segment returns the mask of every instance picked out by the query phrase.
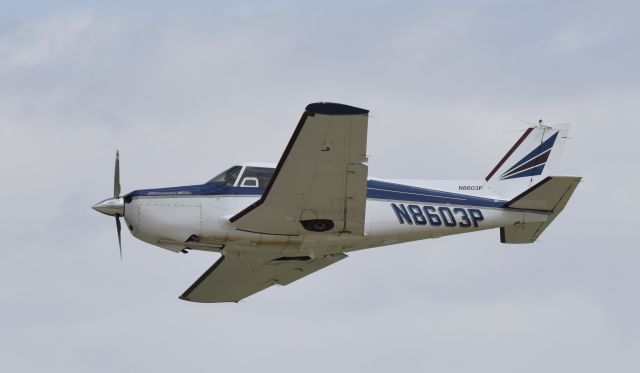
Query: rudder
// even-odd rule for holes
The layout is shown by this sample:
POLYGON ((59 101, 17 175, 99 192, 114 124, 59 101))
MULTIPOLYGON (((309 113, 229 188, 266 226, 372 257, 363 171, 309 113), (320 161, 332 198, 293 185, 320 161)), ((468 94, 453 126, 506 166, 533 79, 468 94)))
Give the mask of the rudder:
POLYGON ((543 125, 528 128, 525 132, 487 176, 485 186, 508 200, 526 190, 549 174, 560 159, 570 125, 566 124, 552 127, 543 125))

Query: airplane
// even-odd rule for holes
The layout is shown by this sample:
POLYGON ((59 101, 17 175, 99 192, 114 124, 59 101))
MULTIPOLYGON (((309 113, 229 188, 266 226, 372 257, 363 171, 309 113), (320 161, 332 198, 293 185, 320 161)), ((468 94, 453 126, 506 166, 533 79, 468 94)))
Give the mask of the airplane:
POLYGON ((94 205, 93 209, 115 218, 121 257, 121 216, 133 236, 145 242, 177 253, 198 250, 221 253, 220 258, 180 296, 182 300, 207 303, 236 302, 273 285, 286 285, 345 258, 348 252, 388 245, 497 228, 500 232, 500 242, 510 244, 533 243, 562 211, 582 178, 577 176, 556 176, 551 173, 566 142, 569 125, 546 126, 541 122, 528 128, 484 179, 473 181, 386 180, 369 177, 366 151, 369 110, 337 103, 319 102, 307 106, 277 164, 247 163, 234 165, 205 183, 197 185, 137 190, 121 195, 118 152, 116 154, 113 196, 94 205))

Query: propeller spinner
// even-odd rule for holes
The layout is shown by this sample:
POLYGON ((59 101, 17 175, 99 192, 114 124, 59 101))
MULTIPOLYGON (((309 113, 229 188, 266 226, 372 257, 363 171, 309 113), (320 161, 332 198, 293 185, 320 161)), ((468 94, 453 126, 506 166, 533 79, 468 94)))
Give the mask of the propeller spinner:
POLYGON ((119 169, 119 153, 117 150, 116 154, 114 178, 114 193, 112 198, 109 198, 95 204, 92 208, 97 211, 110 216, 114 216, 116 220, 116 224, 120 254, 121 260, 122 258, 121 231, 121 224, 119 218, 124 216, 124 201, 120 194, 121 191, 119 169))

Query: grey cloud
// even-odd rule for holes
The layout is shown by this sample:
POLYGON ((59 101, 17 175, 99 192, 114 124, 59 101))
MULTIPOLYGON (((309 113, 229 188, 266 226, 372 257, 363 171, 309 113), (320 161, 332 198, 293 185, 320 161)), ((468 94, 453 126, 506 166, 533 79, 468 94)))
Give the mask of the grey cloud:
POLYGON ((4 202, 0 225, 4 242, 0 260, 2 370, 21 371, 208 370, 314 371, 341 370, 536 371, 634 371, 640 342, 637 255, 634 243, 637 142, 636 108, 639 96, 636 5, 622 2, 604 7, 597 2, 580 4, 488 2, 482 4, 404 3, 301 5, 286 2, 260 6, 250 3, 178 11, 165 4, 150 12, 111 6, 46 12, 3 23, 0 44, 0 158, 4 202), (114 222, 90 210, 91 204, 111 193, 114 149, 121 149, 123 189, 199 183, 239 160, 277 160, 306 103, 321 100, 344 102, 372 109, 369 134, 370 174, 383 177, 482 178, 526 126, 512 118, 574 122, 562 170, 586 177, 564 213, 534 246, 504 246, 493 231, 356 252, 347 260, 289 286, 269 289, 237 305, 201 305, 178 301, 177 296, 216 259, 205 253, 177 255, 143 244, 124 233, 125 263, 119 263, 114 222))

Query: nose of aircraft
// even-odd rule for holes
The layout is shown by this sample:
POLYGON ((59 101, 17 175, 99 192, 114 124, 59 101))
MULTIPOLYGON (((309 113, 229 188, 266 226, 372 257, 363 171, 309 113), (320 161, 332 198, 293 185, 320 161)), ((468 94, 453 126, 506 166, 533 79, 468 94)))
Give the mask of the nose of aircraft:
POLYGON ((124 216, 124 201, 122 197, 117 198, 109 198, 97 203, 91 207, 101 213, 111 216, 124 216))

